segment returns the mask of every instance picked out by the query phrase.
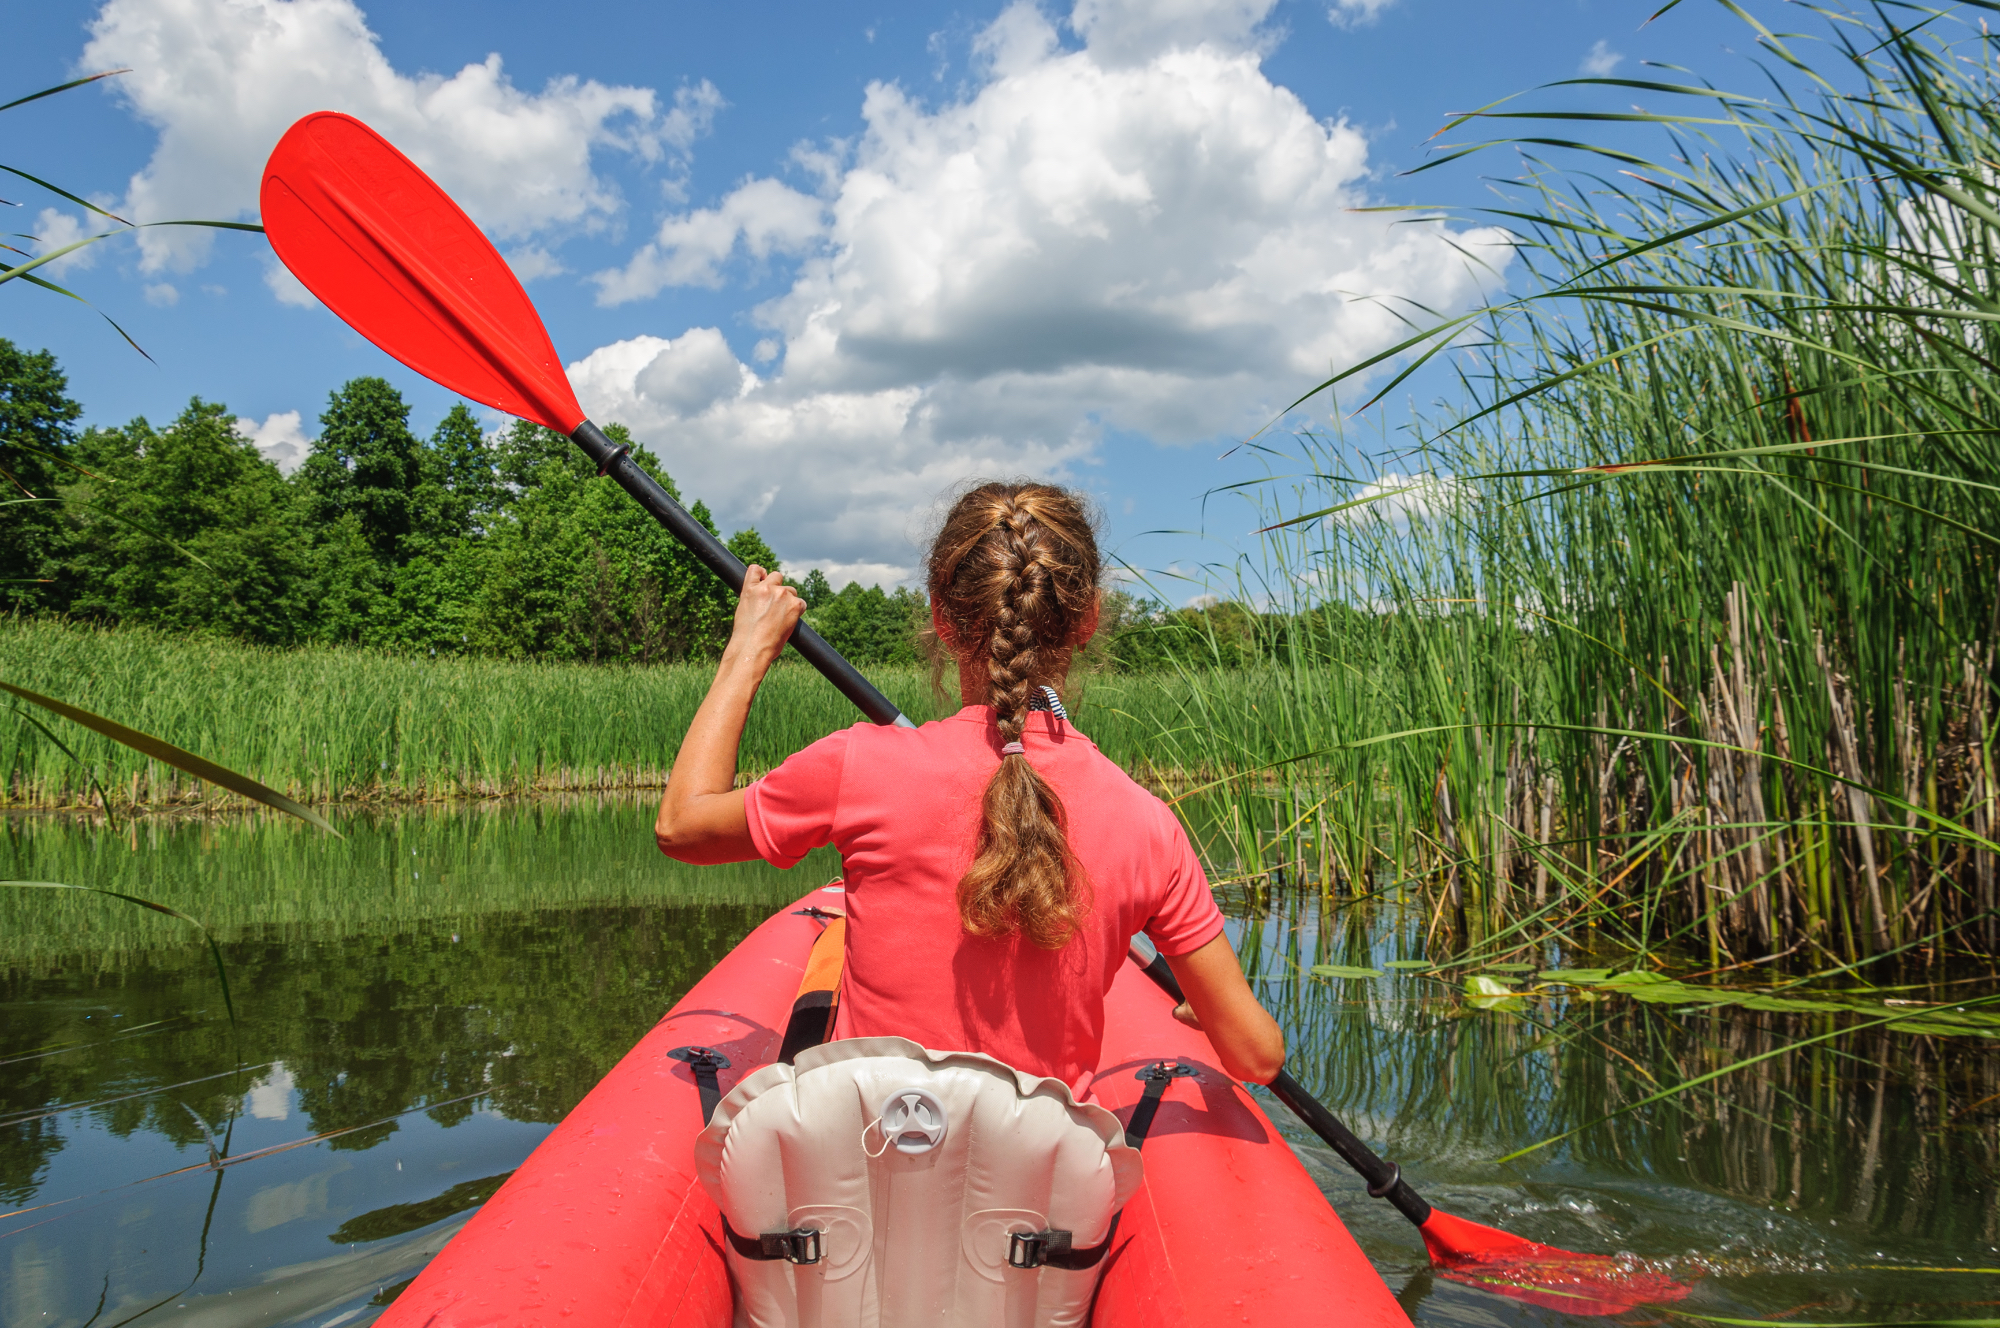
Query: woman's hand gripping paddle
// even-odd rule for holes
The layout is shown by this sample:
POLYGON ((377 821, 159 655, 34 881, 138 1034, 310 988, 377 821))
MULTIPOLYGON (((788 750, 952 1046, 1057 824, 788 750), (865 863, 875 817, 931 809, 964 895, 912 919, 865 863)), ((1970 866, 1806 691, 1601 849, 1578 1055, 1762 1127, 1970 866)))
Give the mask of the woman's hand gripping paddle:
MULTIPOLYGON (((274 250, 292 273, 350 327, 410 368, 456 393, 565 434, 728 585, 740 592, 745 565, 583 414, 538 313, 502 256, 450 197, 387 141, 356 119, 331 111, 303 117, 284 134, 267 163, 260 192, 263 220, 274 250)), ((798 625, 790 644, 878 724, 909 724, 896 707, 808 625, 798 625)))
MULTIPOLYGON (((1614 1315, 1643 1305, 1679 1301, 1691 1291, 1688 1286, 1609 1256, 1580 1254, 1544 1245, 1435 1210, 1401 1176, 1399 1167, 1378 1157, 1285 1070, 1268 1084, 1272 1092, 1366 1182, 1370 1197, 1385 1198, 1418 1228, 1434 1265, 1442 1276, 1529 1303, 1580 1315, 1614 1315)), ((1185 999, 1168 962, 1142 938, 1134 938, 1130 955, 1152 981, 1178 1004, 1185 999)))

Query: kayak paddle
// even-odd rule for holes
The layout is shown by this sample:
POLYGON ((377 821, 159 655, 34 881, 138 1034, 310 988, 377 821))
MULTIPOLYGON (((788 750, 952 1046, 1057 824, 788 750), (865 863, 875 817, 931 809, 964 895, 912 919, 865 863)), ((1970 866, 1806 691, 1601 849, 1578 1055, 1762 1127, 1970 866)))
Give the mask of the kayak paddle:
MULTIPOLYGON (((583 413, 537 311, 506 261, 457 204, 408 158, 358 119, 333 111, 304 116, 285 133, 267 162, 259 195, 266 231, 280 260, 307 288, 354 330, 411 369, 458 394, 566 435, 735 592, 740 592, 746 566, 583 413)), ((909 720, 811 627, 800 622, 790 644, 876 723, 910 725, 909 720)))
MULTIPOLYGON (((1692 1288, 1609 1256, 1581 1254, 1538 1243, 1434 1209, 1402 1178, 1399 1166, 1380 1158, 1282 1068, 1267 1087, 1365 1181, 1370 1198, 1385 1198, 1418 1229, 1432 1261, 1443 1276, 1530 1303, 1575 1314, 1613 1315, 1647 1304, 1678 1301, 1692 1288)), ((1143 936, 1131 942, 1131 958, 1177 1005, 1186 999, 1167 961, 1143 936)))

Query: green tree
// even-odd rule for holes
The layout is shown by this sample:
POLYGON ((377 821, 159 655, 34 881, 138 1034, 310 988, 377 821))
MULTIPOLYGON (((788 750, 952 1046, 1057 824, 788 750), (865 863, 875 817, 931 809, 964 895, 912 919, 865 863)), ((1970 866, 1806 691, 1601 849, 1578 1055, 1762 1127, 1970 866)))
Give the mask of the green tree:
POLYGON ((834 593, 824 573, 816 568, 809 571, 798 587, 800 595, 809 610, 817 609, 830 600, 834 593))
POLYGON ((76 588, 72 610, 114 621, 190 632, 219 633, 268 644, 287 644, 300 638, 313 552, 298 528, 296 496, 270 461, 236 431, 232 414, 223 405, 194 398, 172 425, 160 432, 141 417, 121 429, 88 431, 74 451, 91 476, 64 488, 77 533, 68 569, 76 588))
POLYGON ((308 498, 309 517, 318 525, 330 526, 351 514, 376 559, 385 564, 400 562, 407 554, 402 542, 417 529, 417 491, 425 475, 421 445, 408 427, 409 408, 393 386, 379 377, 354 378, 331 394, 327 411, 320 416, 322 431, 295 479, 308 498))
MULTIPOLYGON (((557 433, 521 422, 503 437, 497 450, 496 471, 512 496, 493 527, 468 636, 471 648, 497 654, 607 661, 651 662, 710 655, 724 641, 733 605, 722 584, 615 485, 598 477, 588 461, 557 433)), ((671 479, 645 447, 633 445, 632 458, 677 498, 681 497, 671 479)), ((737 548, 762 560, 771 552, 753 530, 737 535, 737 548)), ((717 530, 705 506, 697 501, 688 510, 712 532, 717 530)), ((630 443, 629 433, 615 423, 605 430, 618 443, 630 443)))
POLYGON ((0 337, 0 501, 9 505, 0 516, 0 607, 15 611, 63 606, 62 563, 68 540, 56 487, 73 473, 62 463, 70 453, 82 407, 67 395, 67 379, 49 351, 24 352, 12 342, 0 337))
POLYGON ((905 664, 917 662, 917 638, 928 604, 921 594, 900 586, 893 594, 885 593, 879 585, 865 589, 857 582, 851 582, 816 609, 808 611, 807 621, 850 661, 859 664, 905 664))
POLYGON ((496 458, 470 409, 462 402, 456 403, 440 423, 423 450, 419 529, 435 538, 450 539, 479 534, 503 506, 505 496, 496 469, 496 458))

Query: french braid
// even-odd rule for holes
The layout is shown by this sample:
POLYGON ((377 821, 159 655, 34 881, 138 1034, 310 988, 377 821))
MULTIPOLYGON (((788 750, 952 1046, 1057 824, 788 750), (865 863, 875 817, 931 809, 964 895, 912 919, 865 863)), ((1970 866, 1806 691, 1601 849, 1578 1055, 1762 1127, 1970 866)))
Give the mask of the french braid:
MULTIPOLYGON (((964 660, 984 656, 999 746, 1018 743, 1036 690, 1065 676, 1080 634, 1095 606, 1101 564, 1087 507, 1078 497, 1052 485, 989 483, 969 491, 953 506, 926 559, 932 607, 964 660)), ((968 932, 982 936, 1022 935, 1042 948, 1059 949, 1072 937, 1089 906, 1089 884, 1068 843, 1066 811, 1053 789, 1022 753, 1004 754, 985 792, 975 861, 957 887, 961 919, 968 932)))

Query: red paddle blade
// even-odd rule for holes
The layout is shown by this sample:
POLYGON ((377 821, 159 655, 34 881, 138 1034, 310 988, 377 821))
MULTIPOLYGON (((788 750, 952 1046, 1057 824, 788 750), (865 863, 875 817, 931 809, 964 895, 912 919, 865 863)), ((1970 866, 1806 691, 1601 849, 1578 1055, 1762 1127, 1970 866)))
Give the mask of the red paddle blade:
POLYGON ((1440 1276, 1531 1304, 1583 1315, 1615 1315, 1644 1305, 1677 1302, 1693 1289, 1645 1267, 1607 1256, 1582 1254, 1544 1245, 1435 1210, 1419 1229, 1440 1276))
POLYGON ((270 241, 287 268, 332 311, 368 340, 420 374, 463 396, 567 434, 585 420, 539 315, 505 260, 453 200, 412 162, 366 125, 344 113, 320 112, 303 117, 286 132, 268 160, 261 187, 262 216, 270 241))

